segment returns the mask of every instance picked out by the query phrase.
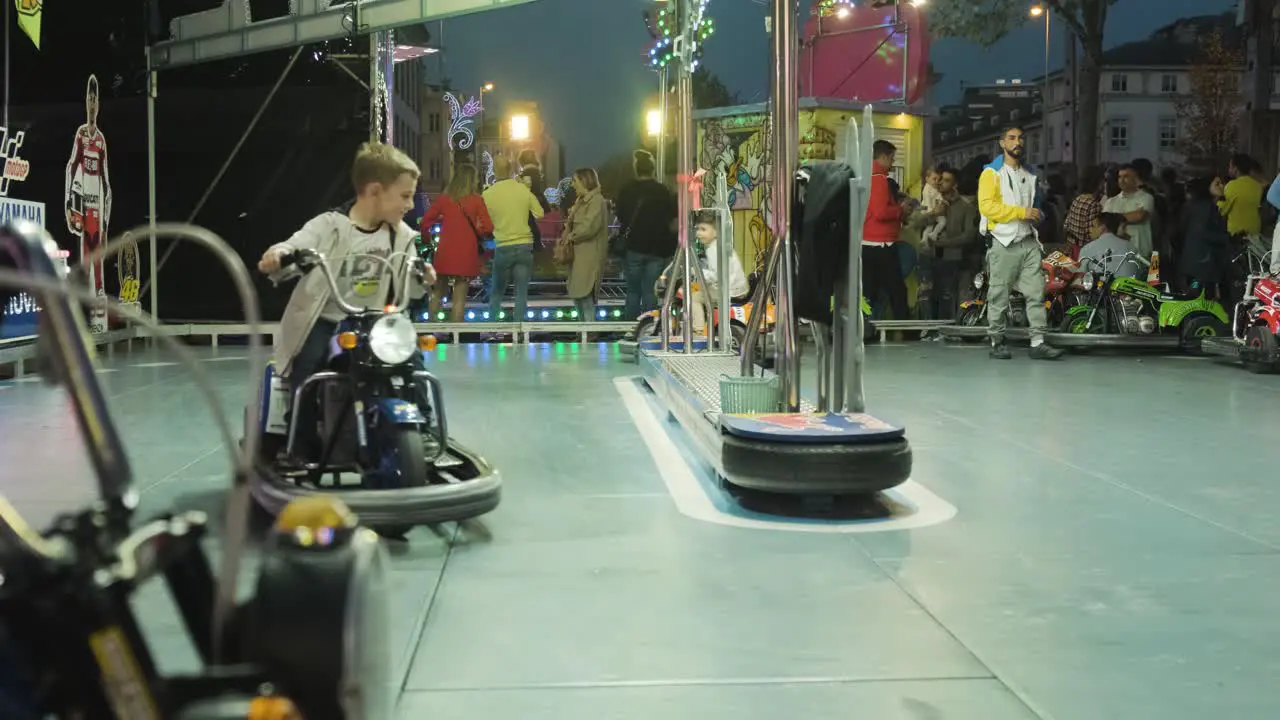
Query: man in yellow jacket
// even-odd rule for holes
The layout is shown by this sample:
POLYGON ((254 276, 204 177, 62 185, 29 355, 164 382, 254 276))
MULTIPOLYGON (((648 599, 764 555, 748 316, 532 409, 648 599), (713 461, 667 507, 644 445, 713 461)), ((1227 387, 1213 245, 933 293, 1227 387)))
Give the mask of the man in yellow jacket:
POLYGON ((1032 345, 1030 356, 1034 359, 1051 360, 1060 358, 1063 352, 1044 343, 1047 320, 1043 299, 1044 280, 1041 265, 1042 255, 1036 227, 1043 219, 1038 203, 1037 178, 1022 162, 1025 144, 1023 129, 1015 125, 1005 128, 1000 141, 1003 153, 984 168, 979 180, 978 207, 981 217, 979 230, 991 240, 987 258, 989 277, 987 311, 989 334, 992 346, 990 356, 995 359, 1008 359, 1012 357, 1005 340, 1011 287, 1015 285, 1025 298, 1032 345))

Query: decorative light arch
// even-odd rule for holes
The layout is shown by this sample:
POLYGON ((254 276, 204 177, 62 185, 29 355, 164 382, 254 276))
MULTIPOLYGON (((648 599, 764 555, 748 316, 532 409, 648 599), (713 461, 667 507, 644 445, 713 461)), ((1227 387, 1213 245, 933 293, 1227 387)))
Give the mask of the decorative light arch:
POLYGON ((449 145, 451 149, 467 150, 472 147, 475 139, 474 118, 483 110, 482 103, 479 97, 472 98, 464 103, 456 96, 451 93, 445 93, 444 98, 449 107, 451 125, 448 136, 449 145), (460 138, 455 142, 456 137, 460 138))
POLYGON ((486 187, 495 184, 497 180, 494 170, 494 160, 490 152, 487 149, 482 152, 482 161, 484 176, 484 183, 486 187))

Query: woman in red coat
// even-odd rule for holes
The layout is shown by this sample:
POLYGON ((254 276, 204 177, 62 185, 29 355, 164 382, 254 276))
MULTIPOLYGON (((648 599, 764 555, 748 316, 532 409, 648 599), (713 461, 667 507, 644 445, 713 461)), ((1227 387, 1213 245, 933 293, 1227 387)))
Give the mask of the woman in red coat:
POLYGON ((444 192, 435 199, 423 217, 421 231, 425 236, 432 225, 439 223, 441 227, 439 243, 432 262, 439 278, 432 290, 429 306, 429 317, 435 319, 438 315, 446 290, 451 294, 450 322, 463 323, 468 288, 472 279, 480 275, 482 267, 482 239, 492 233, 494 226, 479 190, 479 175, 475 166, 470 164, 460 164, 455 170, 444 192))

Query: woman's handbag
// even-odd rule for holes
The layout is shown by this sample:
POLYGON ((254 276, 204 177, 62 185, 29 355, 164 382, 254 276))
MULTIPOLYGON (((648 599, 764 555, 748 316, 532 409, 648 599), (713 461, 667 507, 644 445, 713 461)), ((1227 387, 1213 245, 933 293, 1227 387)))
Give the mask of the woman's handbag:
POLYGON ((556 263, 562 265, 572 265, 574 258, 574 247, 573 242, 562 237, 557 243, 553 252, 553 258, 556 263))
POLYGON ((460 212, 471 228, 475 236, 477 245, 477 254, 481 255, 485 254, 485 238, 478 230, 475 224, 467 213, 462 204, 454 201, 457 205, 460 212))
POLYGON ((634 211, 627 226, 610 236, 608 243, 608 253, 610 257, 620 258, 626 255, 628 247, 630 233, 639 214, 644 205, 644 200, 642 199, 634 211))

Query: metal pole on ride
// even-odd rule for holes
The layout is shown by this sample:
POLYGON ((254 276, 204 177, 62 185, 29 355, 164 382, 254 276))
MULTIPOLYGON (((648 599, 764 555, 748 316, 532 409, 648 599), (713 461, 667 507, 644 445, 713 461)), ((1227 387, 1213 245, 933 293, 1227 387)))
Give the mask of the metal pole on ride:
POLYGON ((772 99, 773 123, 772 161, 773 165, 772 211, 775 242, 781 243, 777 280, 777 316, 778 354, 777 369, 785 411, 792 412, 799 411, 800 360, 796 332, 794 310, 791 302, 794 265, 793 249, 790 236, 789 211, 795 172, 798 162, 798 90, 796 62, 798 39, 796 26, 797 0, 773 0, 773 10, 771 22, 773 53, 772 99))
MULTIPOLYGON (((730 352, 731 348, 730 335, 731 300, 730 291, 730 280, 732 276, 730 243, 734 243, 732 221, 730 211, 725 207, 718 207, 718 238, 716 244, 718 271, 721 275, 718 285, 718 296, 716 300, 718 307, 718 335, 721 352, 730 352)), ((709 349, 712 349, 711 334, 709 332, 708 343, 709 349)), ((719 200, 718 205, 722 204, 724 200, 719 200)), ((725 181, 722 174, 720 181, 725 181)))
POLYGON ((659 70, 659 104, 660 126, 656 141, 656 152, 655 165, 657 178, 660 183, 666 183, 666 165, 665 161, 666 149, 666 137, 668 129, 668 116, 669 112, 668 95, 668 67, 664 64, 659 70))
POLYGON ((693 306, 692 287, 692 264, 694 260, 690 236, 691 184, 695 170, 692 146, 694 130, 692 112, 692 66, 693 58, 691 41, 693 15, 691 11, 692 0, 680 0, 678 4, 678 25, 681 33, 674 39, 677 68, 677 100, 678 118, 676 134, 677 139, 678 205, 678 239, 683 267, 684 310, 681 324, 684 354, 692 353, 692 336, 691 311, 693 306))
POLYGON ((844 318, 837 317, 836 322, 844 322, 842 362, 836 368, 844 393, 842 412, 861 413, 865 411, 863 372, 865 363, 864 322, 861 306, 863 292, 861 270, 863 227, 869 196, 872 171, 872 146, 874 135, 872 108, 868 105, 864 109, 861 128, 851 117, 849 129, 850 156, 855 163, 856 177, 850 181, 850 246, 844 302, 846 313, 844 318))

